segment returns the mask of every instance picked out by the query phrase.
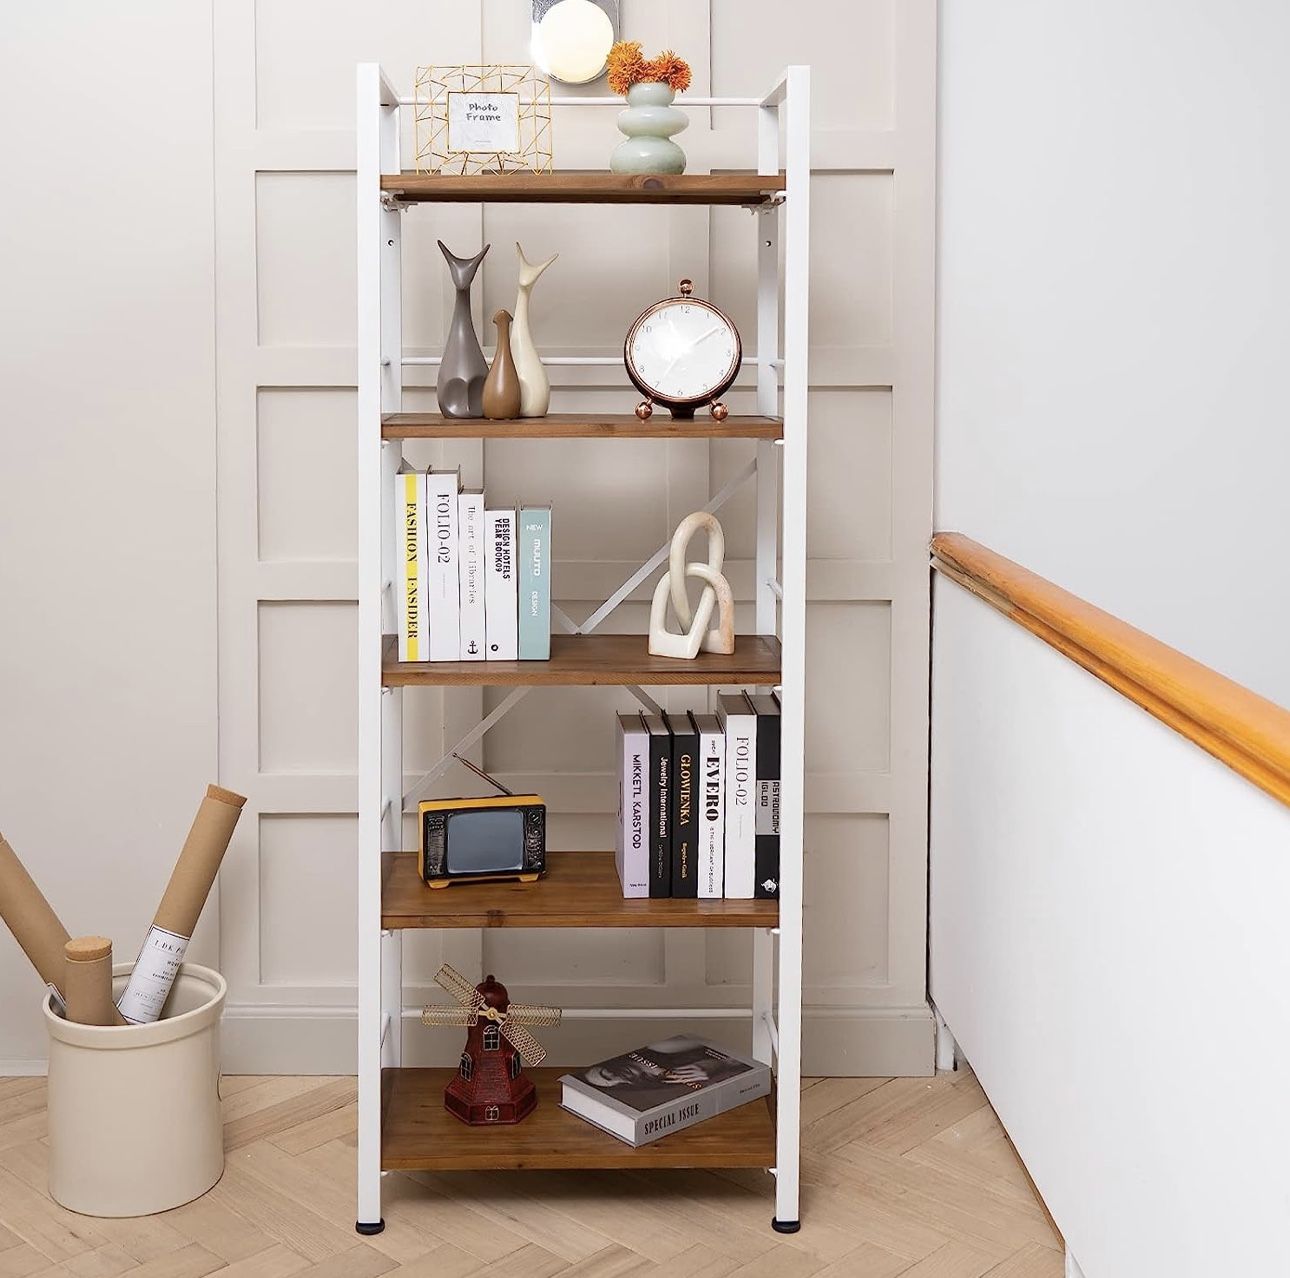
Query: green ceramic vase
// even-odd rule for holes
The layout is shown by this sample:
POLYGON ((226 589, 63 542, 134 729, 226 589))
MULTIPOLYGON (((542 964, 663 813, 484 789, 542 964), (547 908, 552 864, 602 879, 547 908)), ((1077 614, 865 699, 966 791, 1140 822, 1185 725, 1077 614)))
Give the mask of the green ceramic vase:
POLYGON ((675 94, 669 86, 660 82, 641 82, 631 86, 627 95, 628 107, 618 116, 618 127, 627 137, 611 154, 610 167, 613 172, 627 174, 682 174, 686 166, 685 152, 670 138, 688 126, 688 118, 684 112, 672 106, 675 94))

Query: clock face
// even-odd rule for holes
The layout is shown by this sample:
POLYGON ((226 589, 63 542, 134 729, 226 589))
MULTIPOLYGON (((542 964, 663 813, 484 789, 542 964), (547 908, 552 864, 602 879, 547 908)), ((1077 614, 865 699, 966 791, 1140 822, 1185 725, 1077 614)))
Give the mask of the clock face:
POLYGON ((718 395, 728 387, 738 368, 741 356, 739 339, 733 324, 715 308, 688 297, 664 301, 640 318, 629 340, 627 353, 631 369, 644 387, 662 401, 702 401, 718 395))

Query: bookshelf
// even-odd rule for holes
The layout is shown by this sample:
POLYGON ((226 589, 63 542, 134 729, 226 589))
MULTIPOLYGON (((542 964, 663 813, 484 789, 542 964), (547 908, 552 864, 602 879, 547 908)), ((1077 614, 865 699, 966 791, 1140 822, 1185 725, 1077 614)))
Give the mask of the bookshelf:
MULTIPOLYGON (((710 104, 755 111, 760 171, 666 177, 581 173, 425 176, 399 170, 400 114, 411 106, 374 63, 357 70, 359 626, 357 1229, 364 1234, 380 1232, 382 1171, 574 1168, 762 1168, 774 1171, 774 1227, 784 1233, 799 1229, 808 268, 809 264, 809 68, 790 67, 763 99, 705 99, 710 104), (664 561, 664 547, 572 634, 554 634, 548 662, 402 663, 393 644, 394 481, 406 440, 447 439, 739 439, 756 441, 756 458, 711 499, 714 512, 747 480, 756 491, 755 632, 738 636, 732 657, 703 654, 693 663, 649 656, 645 635, 594 634, 595 627, 664 561), (402 411, 403 369, 436 360, 404 351, 401 332, 402 225, 411 208, 459 202, 606 205, 644 205, 746 206, 758 219, 756 336, 745 362, 756 370, 756 415, 673 423, 664 412, 643 423, 631 414, 566 414, 525 421, 465 421, 402 411), (460 745, 477 739, 528 686, 619 685, 651 704, 646 688, 668 686, 776 687, 782 704, 780 900, 623 900, 610 853, 548 851, 548 875, 538 884, 470 884, 432 891, 417 879, 415 854, 402 852, 404 809, 414 807, 415 794, 404 794, 401 690, 415 686, 509 686, 513 692, 460 745), (750 1008, 676 1009, 676 1017, 723 1014, 746 1020, 752 1054, 775 1067, 773 1096, 635 1150, 558 1107, 557 1069, 531 1071, 541 1098, 536 1112, 516 1127, 466 1128, 442 1108, 442 1091, 452 1071, 403 1066, 402 936, 408 929, 526 928, 747 928, 753 937, 750 1008)), ((622 107, 620 98, 578 99, 577 108, 622 107)), ((561 358, 562 363, 606 364, 604 358, 561 358)), ((623 374, 625 403, 634 395, 623 374)))
POLYGON ((416 852, 388 852, 382 854, 381 926, 387 929, 429 928, 666 927, 777 927, 780 919, 778 900, 692 899, 624 899, 611 852, 548 852, 547 890, 536 892, 523 883, 461 884, 445 889, 428 890, 418 875, 416 852))
POLYGON ((646 635, 552 635, 550 661, 400 662, 397 658, 397 641, 394 635, 385 635, 382 674, 383 686, 632 686, 733 685, 774 686, 780 684, 781 646, 773 636, 737 635, 735 651, 731 656, 702 653, 690 662, 648 655, 646 635))
POLYGON ((774 1096, 761 1099, 636 1150, 559 1108, 558 1078, 565 1070, 544 1068, 525 1071, 538 1087, 539 1107, 523 1122, 512 1128, 469 1128, 444 1110, 442 1091, 454 1072, 449 1069, 385 1069, 382 1078, 383 1129, 382 1166, 384 1170, 616 1169, 665 1168, 764 1168, 775 1163, 774 1096))
POLYGON ((604 173, 557 172, 544 174, 518 173, 463 176, 448 175, 390 174, 381 176, 381 190, 406 203, 440 202, 561 203, 695 205, 755 207, 772 203, 786 190, 783 173, 755 174, 624 175, 604 173))
POLYGON ((410 413, 386 414, 382 420, 381 438, 388 440, 431 439, 564 438, 623 439, 658 438, 690 438, 779 440, 783 439, 783 423, 779 418, 754 416, 732 417, 720 423, 707 416, 687 422, 674 421, 661 412, 645 423, 634 415, 552 414, 540 419, 483 421, 445 418, 438 414, 410 413))

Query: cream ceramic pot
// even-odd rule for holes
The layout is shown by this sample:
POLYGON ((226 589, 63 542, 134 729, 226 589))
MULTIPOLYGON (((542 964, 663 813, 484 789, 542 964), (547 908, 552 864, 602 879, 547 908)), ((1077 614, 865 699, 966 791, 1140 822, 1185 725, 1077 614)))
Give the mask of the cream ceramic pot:
MULTIPOLYGON (((120 1027, 89 1026, 66 1021, 52 1010, 48 995, 43 1006, 50 1042, 48 1087, 49 1193, 65 1208, 94 1217, 133 1217, 165 1211, 197 1198, 219 1181, 224 1165, 219 1089, 219 1025, 228 987, 218 972, 193 964, 184 964, 176 981, 163 1018, 151 1024, 120 1027)), ((122 992, 133 964, 117 964, 113 969, 115 996, 122 992)))

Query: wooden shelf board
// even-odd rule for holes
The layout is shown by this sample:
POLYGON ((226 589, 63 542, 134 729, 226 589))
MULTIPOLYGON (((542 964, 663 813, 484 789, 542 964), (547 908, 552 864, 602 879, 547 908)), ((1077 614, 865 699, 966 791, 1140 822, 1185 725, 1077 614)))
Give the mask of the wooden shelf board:
POLYGON ((548 1068, 527 1071, 538 1089, 539 1107, 521 1123, 512 1126, 469 1127, 443 1108, 443 1089, 455 1071, 449 1069, 389 1068, 382 1071, 382 1168, 388 1170, 611 1169, 656 1168, 765 1168, 775 1165, 775 1132, 771 1098, 760 1099, 690 1128, 635 1149, 560 1108, 558 1079, 566 1070, 548 1068))
POLYGON ((737 635, 733 656, 702 653, 694 661, 650 656, 645 635, 574 635, 558 634, 551 637, 551 657, 549 661, 398 662, 396 637, 385 636, 383 656, 383 682, 385 686, 571 686, 612 685, 625 686, 744 685, 771 686, 780 682, 780 644, 776 638, 757 635, 737 635))
POLYGON ((782 419, 756 416, 732 416, 720 423, 703 413, 693 421, 674 421, 661 409, 647 422, 640 421, 635 415, 571 414, 512 420, 453 419, 433 413, 408 413, 388 414, 382 420, 382 439, 492 438, 578 438, 633 439, 638 438, 783 439, 782 419))
POLYGON ((624 175, 601 172, 514 173, 469 175, 415 174, 382 175, 381 189, 408 203, 443 202, 571 203, 693 205, 761 205, 781 197, 786 185, 783 173, 768 175, 749 174, 624 175))
POLYGON ((441 889, 427 888, 418 875, 416 853, 400 852, 382 854, 382 927, 388 929, 426 928, 681 927, 778 927, 779 918, 778 900, 623 899, 612 852, 550 852, 546 877, 534 884, 507 882, 455 885, 441 889))

